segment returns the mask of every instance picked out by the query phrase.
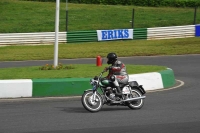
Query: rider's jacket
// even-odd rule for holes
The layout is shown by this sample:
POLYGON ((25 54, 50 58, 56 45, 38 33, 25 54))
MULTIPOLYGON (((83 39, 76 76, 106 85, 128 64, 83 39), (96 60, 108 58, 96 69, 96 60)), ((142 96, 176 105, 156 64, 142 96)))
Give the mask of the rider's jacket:
POLYGON ((123 83, 124 83, 128 81, 128 75, 126 71, 126 67, 125 64, 120 61, 117 60, 117 61, 110 66, 109 73, 107 77, 108 78, 109 78, 113 75, 115 75, 118 80, 119 84, 120 82, 123 83))

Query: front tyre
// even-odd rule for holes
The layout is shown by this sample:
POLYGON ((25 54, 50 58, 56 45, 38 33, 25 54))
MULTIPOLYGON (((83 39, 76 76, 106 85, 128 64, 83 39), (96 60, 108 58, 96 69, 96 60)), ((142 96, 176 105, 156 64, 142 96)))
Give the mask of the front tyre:
MULTIPOLYGON (((142 108, 142 107, 144 104, 144 99, 138 99, 140 100, 135 100, 128 103, 128 107, 131 109, 138 109, 142 108)), ((136 89, 132 89, 132 98, 139 97, 143 96, 142 95, 140 91, 136 89)))
POLYGON ((90 91, 83 92, 85 93, 83 94, 81 99, 83 107, 87 110, 91 112, 97 112, 102 108, 103 102, 101 95, 98 93, 97 92, 94 100, 94 94, 92 90, 90 91))

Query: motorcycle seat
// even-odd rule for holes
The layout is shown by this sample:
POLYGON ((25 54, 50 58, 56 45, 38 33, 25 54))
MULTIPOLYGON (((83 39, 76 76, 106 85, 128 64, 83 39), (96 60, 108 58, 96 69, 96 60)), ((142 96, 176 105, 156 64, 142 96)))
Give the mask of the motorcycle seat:
POLYGON ((120 88, 122 88, 128 84, 120 83, 119 84, 120 88))

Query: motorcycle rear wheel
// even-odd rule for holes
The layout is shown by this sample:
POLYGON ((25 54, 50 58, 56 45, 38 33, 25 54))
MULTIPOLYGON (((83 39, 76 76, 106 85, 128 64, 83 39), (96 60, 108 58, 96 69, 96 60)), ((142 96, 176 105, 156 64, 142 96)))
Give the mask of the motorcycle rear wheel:
MULTIPOLYGON (((143 107, 144 103, 144 99, 138 99, 140 100, 135 100, 128 103, 128 107, 131 109, 139 109, 143 107)), ((132 89, 132 98, 139 97, 143 96, 142 95, 141 92, 136 89, 132 89)))
POLYGON ((94 101, 92 97, 93 97, 93 92, 92 90, 90 91, 83 92, 85 93, 83 94, 81 99, 83 107, 87 110, 91 112, 97 112, 101 109, 103 105, 103 101, 101 95, 98 93, 96 93, 96 100, 94 101))

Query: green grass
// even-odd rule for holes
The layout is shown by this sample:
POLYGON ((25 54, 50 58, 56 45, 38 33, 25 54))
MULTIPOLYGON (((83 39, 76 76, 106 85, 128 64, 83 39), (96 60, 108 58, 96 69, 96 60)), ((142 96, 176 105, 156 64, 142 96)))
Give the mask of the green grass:
MULTIPOLYGON (((118 41, 97 42, 85 43, 77 43, 63 44, 59 44, 59 59, 63 59, 86 58, 94 58, 98 55, 104 57, 110 52, 116 52, 119 57, 136 56, 141 56, 164 55, 171 55, 194 54, 200 54, 200 38, 196 37, 192 38, 187 38, 160 40, 140 40, 118 41)), ((0 61, 9 61, 30 60, 44 60, 53 59, 54 57, 54 46, 52 45, 40 45, 38 46, 16 46, 0 47, 0 61)))
MULTIPOLYGON (((132 9, 135 8, 135 17, 134 24, 135 28, 143 28, 158 27, 171 26, 188 25, 193 24, 194 16, 194 8, 182 8, 160 7, 144 7, 132 6, 110 5, 102 5, 80 4, 76 4, 68 3, 69 16, 69 20, 68 31, 94 30, 101 29, 110 29, 131 28, 130 20, 132 19, 132 9)), ((8 0, 0 0, 0 7, 1 11, 0 14, 0 33, 12 33, 19 32, 23 33, 30 32, 46 32, 55 31, 55 2, 36 2, 30 1, 8 0)), ((60 31, 66 31, 66 22, 66 3, 60 3, 60 31)), ((197 10, 197 23, 200 23, 200 10, 197 10)))
MULTIPOLYGON (((81 78, 89 78, 94 77, 94 76, 99 74, 104 68, 104 67, 109 66, 104 64, 104 65, 100 67, 96 67, 95 65, 81 64, 82 65, 74 64, 72 65, 76 68, 75 69, 71 69, 55 70, 39 70, 39 68, 40 66, 27 67, 13 68, 4 68, 0 69, 0 79, 29 79, 48 78, 74 78, 72 77, 81 78)), ((147 66, 139 65, 131 65, 127 64, 126 66, 127 68, 127 72, 130 74, 142 73, 151 72, 155 72, 164 70, 167 68, 164 66, 157 66, 145 65, 147 66)), ((105 76, 108 74, 106 73, 103 75, 105 76)))

